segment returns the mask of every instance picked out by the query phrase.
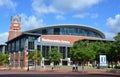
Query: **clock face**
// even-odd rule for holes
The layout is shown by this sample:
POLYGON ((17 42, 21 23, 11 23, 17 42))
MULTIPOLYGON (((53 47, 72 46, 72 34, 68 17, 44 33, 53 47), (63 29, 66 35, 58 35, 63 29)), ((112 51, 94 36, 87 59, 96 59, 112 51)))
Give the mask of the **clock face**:
POLYGON ((13 24, 13 26, 20 26, 17 24, 13 24))
POLYGON ((20 17, 15 15, 16 16, 11 16, 11 21, 14 22, 20 22, 21 20, 21 18, 20 17))

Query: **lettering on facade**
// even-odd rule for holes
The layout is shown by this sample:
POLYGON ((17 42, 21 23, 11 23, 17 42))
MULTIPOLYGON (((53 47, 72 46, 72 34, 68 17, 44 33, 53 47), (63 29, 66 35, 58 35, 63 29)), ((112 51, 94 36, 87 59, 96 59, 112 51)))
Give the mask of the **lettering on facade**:
POLYGON ((59 43, 63 43, 70 44, 70 42, 69 41, 59 40, 46 39, 44 38, 39 38, 38 42, 40 42, 40 39, 41 39, 42 42, 50 42, 59 43))

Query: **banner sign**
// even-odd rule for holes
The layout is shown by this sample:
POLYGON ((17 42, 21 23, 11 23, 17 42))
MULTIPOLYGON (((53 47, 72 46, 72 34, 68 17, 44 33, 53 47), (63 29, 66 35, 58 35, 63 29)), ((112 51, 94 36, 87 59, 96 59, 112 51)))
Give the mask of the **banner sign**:
POLYGON ((100 66, 106 66, 107 65, 106 56, 107 55, 100 55, 100 66))

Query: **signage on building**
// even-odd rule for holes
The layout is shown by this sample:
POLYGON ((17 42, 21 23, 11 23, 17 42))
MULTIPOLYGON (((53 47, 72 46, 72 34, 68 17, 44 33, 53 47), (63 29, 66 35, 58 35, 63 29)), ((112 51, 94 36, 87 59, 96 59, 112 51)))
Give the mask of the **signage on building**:
POLYGON ((38 40, 38 42, 41 42, 41 37, 39 37, 38 40))
POLYGON ((107 66, 106 55, 100 55, 100 66, 107 66))
POLYGON ((39 36, 38 41, 39 42, 50 42, 59 43, 63 43, 70 44, 70 41, 60 40, 56 40, 50 39, 40 38, 39 36))

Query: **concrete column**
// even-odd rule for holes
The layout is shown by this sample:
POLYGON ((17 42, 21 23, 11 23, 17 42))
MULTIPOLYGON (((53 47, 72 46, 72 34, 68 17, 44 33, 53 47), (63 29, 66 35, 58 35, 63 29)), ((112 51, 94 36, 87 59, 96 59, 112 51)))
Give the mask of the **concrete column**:
POLYGON ((13 66, 12 64, 14 70, 15 68, 15 63, 16 53, 14 51, 13 56, 13 66))
POLYGON ((37 40, 35 40, 34 43, 34 49, 37 49, 37 40))
POLYGON ((42 58, 41 63, 42 68, 44 68, 44 58, 42 58))
POLYGON ((52 62, 51 61, 50 66, 53 66, 54 64, 54 62, 52 62))
POLYGON ((23 62, 24 60, 24 66, 23 67, 26 71, 28 68, 28 53, 25 49, 24 53, 24 57, 23 62))
POLYGON ((20 69, 20 63, 21 53, 22 52, 18 51, 18 69, 20 69))
POLYGON ((120 64, 120 60, 118 60, 117 63, 120 64))
POLYGON ((5 54, 5 46, 3 46, 2 53, 5 54))
POLYGON ((41 66, 44 66, 44 58, 42 58, 41 62, 41 66))
POLYGON ((50 47, 49 51, 51 51, 51 46, 48 47, 50 47))
POLYGON ((67 60, 67 53, 68 55, 67 51, 68 53, 67 48, 66 46, 65 57, 67 60))
POLYGON ((62 66, 62 59, 60 59, 60 61, 59 65, 62 66))
POLYGON ((8 61, 9 59, 9 68, 11 71, 12 65, 12 54, 10 52, 9 56, 8 61))
POLYGON ((43 56, 42 47, 42 43, 41 45, 41 50, 40 48, 41 52, 42 57, 43 56))
POLYGON ((91 65, 90 64, 90 61, 87 61, 87 66, 91 65))
POLYGON ((60 46, 58 46, 58 52, 60 52, 60 46))
POLYGON ((67 58, 67 66, 70 66, 70 58, 67 58))
POLYGON ((28 50, 28 39, 27 37, 25 42, 24 49, 27 50, 28 50))

